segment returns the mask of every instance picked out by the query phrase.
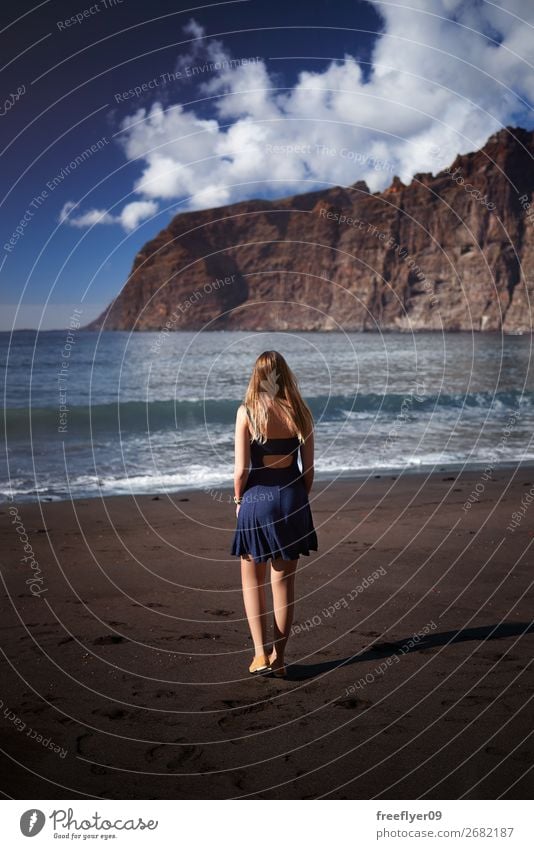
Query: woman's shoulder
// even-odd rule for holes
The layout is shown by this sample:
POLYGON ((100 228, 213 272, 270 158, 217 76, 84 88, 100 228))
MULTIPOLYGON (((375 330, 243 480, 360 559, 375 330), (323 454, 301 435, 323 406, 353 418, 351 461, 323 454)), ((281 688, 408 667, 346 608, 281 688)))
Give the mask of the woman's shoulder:
POLYGON ((250 422, 250 413, 246 405, 243 402, 238 408, 236 414, 236 420, 237 424, 242 424, 250 422))

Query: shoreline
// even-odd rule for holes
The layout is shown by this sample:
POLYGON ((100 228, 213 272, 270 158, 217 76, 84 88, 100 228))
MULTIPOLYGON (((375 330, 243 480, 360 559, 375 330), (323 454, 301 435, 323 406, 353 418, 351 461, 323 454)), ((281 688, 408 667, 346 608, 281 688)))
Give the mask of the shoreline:
MULTIPOLYGON (((437 467, 433 465, 385 467, 343 471, 336 475, 326 472, 315 472, 314 487, 320 484, 335 484, 339 482, 354 482, 391 477, 420 476, 426 478, 444 473, 453 474, 474 474, 490 469, 494 472, 499 471, 506 473, 513 471, 534 470, 534 460, 506 461, 499 463, 476 461, 466 464, 461 462, 444 464, 437 467)), ((149 492, 103 492, 95 490, 93 494, 88 493, 74 497, 69 496, 61 497, 46 495, 24 498, 4 496, 0 497, 0 505, 17 504, 56 504, 98 499, 123 498, 121 497, 140 498, 169 497, 187 494, 203 493, 209 495, 213 491, 229 492, 233 491, 233 481, 194 486, 185 486, 177 489, 161 490, 155 489, 149 492)))
MULTIPOLYGON (((534 330, 485 329, 474 327, 467 329, 457 329, 449 328, 445 330, 441 328, 391 327, 371 327, 347 329, 341 331, 334 329, 308 329, 304 330, 297 328, 279 330, 275 331, 277 334, 298 332, 303 333, 326 334, 342 333, 347 334, 397 334, 407 335, 427 333, 444 335, 449 334, 477 334, 505 336, 525 336, 534 334, 534 330)), ((77 332, 88 334, 119 333, 151 333, 160 334, 165 325, 158 328, 140 328, 124 329, 110 328, 92 329, 86 326, 77 328, 77 332)), ((11 335, 19 333, 32 333, 36 334, 53 333, 64 333, 67 328, 64 326, 56 328, 17 328, 0 330, 0 332, 11 335)), ((242 332, 248 334, 254 333, 263 334, 267 332, 272 332, 272 328, 259 329, 234 328, 230 329, 211 329, 209 333, 229 333, 242 332)), ((199 328, 174 328, 171 333, 197 333, 199 328)))

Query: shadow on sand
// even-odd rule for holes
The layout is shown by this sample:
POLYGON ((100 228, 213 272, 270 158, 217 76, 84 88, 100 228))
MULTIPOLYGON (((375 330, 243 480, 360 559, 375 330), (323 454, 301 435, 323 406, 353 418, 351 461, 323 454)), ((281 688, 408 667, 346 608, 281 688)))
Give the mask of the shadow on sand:
POLYGON ((311 664, 295 664, 287 666, 287 674, 285 680, 296 681, 304 680, 316 677, 340 667, 362 662, 382 660, 386 657, 398 654, 406 654, 417 651, 422 651, 453 643, 468 641, 481 641, 499 639, 534 632, 534 622, 504 623, 496 625, 476 627, 455 631, 449 631, 425 635, 412 645, 407 645, 414 639, 414 635, 394 642, 385 642, 377 643, 371 648, 345 658, 311 664))

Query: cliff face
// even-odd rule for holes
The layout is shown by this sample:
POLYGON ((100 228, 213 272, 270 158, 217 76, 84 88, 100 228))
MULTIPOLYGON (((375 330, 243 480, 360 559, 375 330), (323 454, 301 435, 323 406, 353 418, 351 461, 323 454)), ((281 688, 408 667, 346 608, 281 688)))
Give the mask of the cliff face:
POLYGON ((126 330, 192 329, 303 330, 424 330, 429 329, 526 331, 532 329, 534 306, 534 215, 529 207, 534 189, 534 132, 510 127, 490 137, 482 150, 457 157, 450 167, 435 175, 418 173, 407 187, 396 176, 388 190, 373 195, 361 181, 348 188, 338 187, 274 201, 252 200, 220 208, 180 214, 138 253, 126 286, 108 309, 85 329, 126 330))

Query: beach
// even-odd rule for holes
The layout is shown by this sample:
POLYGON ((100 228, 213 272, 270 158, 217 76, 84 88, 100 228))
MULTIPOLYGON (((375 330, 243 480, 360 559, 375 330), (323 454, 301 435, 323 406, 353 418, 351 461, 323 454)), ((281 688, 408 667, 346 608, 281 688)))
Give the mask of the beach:
POLYGON ((532 723, 534 632, 531 603, 534 469, 496 467, 485 474, 481 471, 393 474, 315 482, 310 499, 320 550, 300 560, 293 634, 287 650, 288 678, 251 677, 247 670, 253 653, 242 604, 239 560, 228 555, 236 518, 228 489, 192 490, 171 494, 85 498, 72 501, 1 503, 3 605, 0 728, 5 794, 17 799, 103 798, 124 799, 260 798, 265 799, 526 799, 534 790, 532 723))

